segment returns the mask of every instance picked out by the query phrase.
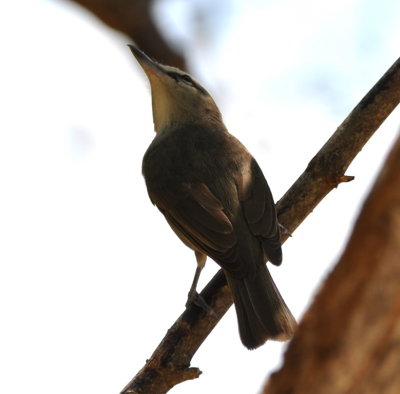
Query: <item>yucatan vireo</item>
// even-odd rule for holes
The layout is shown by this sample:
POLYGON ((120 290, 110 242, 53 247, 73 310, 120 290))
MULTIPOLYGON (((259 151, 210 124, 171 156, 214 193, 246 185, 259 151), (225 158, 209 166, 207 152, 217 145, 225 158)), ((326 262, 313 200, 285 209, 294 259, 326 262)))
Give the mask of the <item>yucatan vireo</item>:
POLYGON ((296 322, 278 290, 267 268, 266 261, 276 265, 281 264, 282 256, 279 227, 273 198, 266 180, 258 164, 242 143, 227 131, 218 108, 210 94, 189 74, 173 67, 159 64, 134 46, 130 45, 130 49, 149 79, 151 89, 153 117, 156 134, 143 158, 142 169, 150 199, 158 208, 178 237, 195 252, 197 267, 195 277, 189 293, 188 303, 193 302, 207 309, 205 303, 196 292, 198 278, 208 256, 222 268, 232 294, 237 315, 240 337, 244 345, 250 349, 258 348, 268 339, 285 340, 292 336, 296 326, 296 322))

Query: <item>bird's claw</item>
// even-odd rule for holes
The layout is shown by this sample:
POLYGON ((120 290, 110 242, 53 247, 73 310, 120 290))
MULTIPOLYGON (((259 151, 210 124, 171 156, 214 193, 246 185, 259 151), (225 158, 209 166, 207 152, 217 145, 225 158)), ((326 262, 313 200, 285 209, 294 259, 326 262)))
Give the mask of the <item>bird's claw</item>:
POLYGON ((186 308, 190 307, 190 306, 194 305, 200 308, 205 311, 205 312, 210 314, 214 317, 216 317, 216 315, 214 311, 207 303, 201 295, 196 291, 194 292, 189 292, 188 297, 186 304, 186 308))

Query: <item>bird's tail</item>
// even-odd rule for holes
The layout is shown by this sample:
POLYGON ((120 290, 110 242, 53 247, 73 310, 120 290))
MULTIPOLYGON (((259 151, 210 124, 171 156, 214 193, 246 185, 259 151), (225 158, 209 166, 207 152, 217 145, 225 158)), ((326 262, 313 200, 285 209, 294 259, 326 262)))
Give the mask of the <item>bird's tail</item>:
POLYGON ((225 272, 227 279, 233 298, 237 315, 240 336, 243 344, 250 349, 254 349, 265 343, 267 339, 280 340, 286 340, 292 337, 295 329, 297 325, 295 320, 279 292, 265 264, 259 264, 257 275, 239 279, 232 277, 229 273, 225 272))

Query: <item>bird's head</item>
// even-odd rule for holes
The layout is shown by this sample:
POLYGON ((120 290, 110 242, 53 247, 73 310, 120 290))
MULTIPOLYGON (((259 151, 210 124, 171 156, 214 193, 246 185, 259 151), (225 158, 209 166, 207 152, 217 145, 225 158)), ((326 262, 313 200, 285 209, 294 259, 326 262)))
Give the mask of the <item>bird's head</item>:
POLYGON ((181 125, 209 120, 221 122, 221 115, 214 101, 207 91, 191 76, 187 73, 174 67, 159 64, 151 59, 143 52, 133 45, 129 45, 130 49, 147 76, 151 86, 153 118, 156 132, 160 132, 175 125, 181 125))

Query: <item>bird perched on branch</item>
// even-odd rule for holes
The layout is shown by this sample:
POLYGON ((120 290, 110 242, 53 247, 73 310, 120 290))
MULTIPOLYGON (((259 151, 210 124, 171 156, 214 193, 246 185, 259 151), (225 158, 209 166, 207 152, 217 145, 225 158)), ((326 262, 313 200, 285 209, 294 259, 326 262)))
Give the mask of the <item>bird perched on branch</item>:
POLYGON ((208 255, 222 268, 234 300, 242 343, 249 349, 257 348, 268 339, 285 340, 291 338, 296 326, 296 322, 281 296, 266 266, 267 260, 276 265, 281 264, 282 258, 279 227, 272 195, 266 180, 256 161, 243 145, 227 131, 218 108, 209 93, 190 75, 176 68, 159 64, 152 60, 135 46, 129 45, 130 49, 149 79, 151 88, 153 117, 156 135, 143 158, 142 170, 150 199, 162 213, 178 237, 195 252, 198 267, 187 300, 208 309, 196 291, 198 278, 208 255))

